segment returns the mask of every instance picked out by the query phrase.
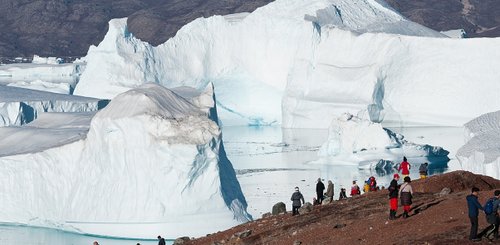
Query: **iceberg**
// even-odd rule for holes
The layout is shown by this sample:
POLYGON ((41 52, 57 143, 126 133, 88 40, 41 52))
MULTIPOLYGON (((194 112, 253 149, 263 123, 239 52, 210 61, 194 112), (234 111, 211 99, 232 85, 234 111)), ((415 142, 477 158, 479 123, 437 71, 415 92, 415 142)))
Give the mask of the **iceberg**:
POLYGON ((1 203, 0 218, 2 222, 53 228, 86 234, 116 237, 139 238, 153 238, 160 234, 168 238, 183 236, 198 236, 224 229, 252 219, 246 211, 247 204, 231 163, 226 156, 217 117, 214 93, 211 84, 201 93, 194 89, 183 87, 170 90, 156 84, 147 83, 117 96, 103 109, 95 113, 47 113, 30 123, 20 127, 0 127, 0 146, 14 145, 0 148, 1 203), (37 140, 28 144, 21 142, 29 136, 37 140), (210 220, 210 227, 199 220, 210 220))
POLYGON ((500 111, 496 111, 481 115, 465 124, 465 137, 467 141, 457 152, 456 156, 460 163, 463 169, 479 174, 484 174, 499 179, 500 177, 500 111))
POLYGON ((356 165, 361 169, 388 170, 395 166, 394 162, 400 162, 404 155, 409 159, 418 162, 429 162, 430 166, 445 163, 450 159, 446 156, 450 153, 439 146, 421 145, 406 141, 403 135, 395 133, 388 129, 382 127, 381 123, 375 123, 360 116, 355 116, 345 112, 343 115, 332 122, 329 128, 328 140, 321 146, 318 155, 322 158, 312 163, 321 163, 328 162, 329 164, 356 165))
POLYGON ((19 126, 33 121, 41 114, 45 112, 89 112, 96 111, 104 107, 110 101, 100 99, 77 96, 66 95, 21 88, 13 86, 6 86, 0 85, 0 127, 9 126, 19 126))
POLYGON ((126 19, 116 19, 109 22, 109 30, 104 39, 98 46, 92 46, 83 60, 87 64, 74 94, 102 98, 112 98, 118 94, 147 82, 159 83, 167 87, 188 86, 201 89, 212 81, 217 92, 221 121, 226 125, 280 125, 285 128, 328 128, 331 121, 345 112, 355 114, 361 110, 370 110, 370 120, 376 122, 393 123, 399 126, 430 125, 458 126, 479 115, 499 108, 500 75, 492 71, 500 57, 500 38, 450 39, 442 34, 409 21, 388 7, 383 1, 367 0, 353 2, 349 0, 277 0, 248 14, 237 16, 215 16, 197 19, 181 28, 175 37, 156 47, 140 41, 127 30, 126 19))

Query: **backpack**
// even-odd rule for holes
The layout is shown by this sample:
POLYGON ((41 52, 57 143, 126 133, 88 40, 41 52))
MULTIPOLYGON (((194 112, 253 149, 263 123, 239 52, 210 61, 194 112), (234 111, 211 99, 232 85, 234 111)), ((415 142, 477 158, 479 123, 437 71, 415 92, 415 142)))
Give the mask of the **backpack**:
POLYGON ((484 211, 486 215, 489 215, 493 213, 494 209, 494 201, 496 201, 492 198, 490 198, 486 203, 484 207, 484 211))

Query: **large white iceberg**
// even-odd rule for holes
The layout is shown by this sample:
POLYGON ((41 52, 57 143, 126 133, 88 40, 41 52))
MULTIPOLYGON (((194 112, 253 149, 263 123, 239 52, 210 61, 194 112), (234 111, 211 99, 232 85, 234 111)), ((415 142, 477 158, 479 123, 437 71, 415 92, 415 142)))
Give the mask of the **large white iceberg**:
POLYGON ((12 128, 0 128, 0 145, 16 144, 15 139, 28 140, 23 134, 30 135, 42 145, 17 143, 26 147, 1 147, 0 152, 0 189, 1 197, 0 221, 63 229, 83 233, 119 237, 153 238, 160 234, 166 237, 173 238, 183 235, 198 236, 233 226, 252 219, 246 211, 247 205, 233 168, 224 151, 221 132, 218 126, 212 87, 201 94, 190 88, 167 89, 157 84, 146 84, 114 98, 107 107, 95 114, 50 114, 22 127, 12 128), (82 126, 91 119, 90 126, 82 126), (210 227, 203 222, 210 220, 210 227), (74 123, 65 125, 63 121, 74 123))
POLYGON ((500 60, 500 39, 450 39, 441 34, 407 20, 380 1, 372 0, 355 1, 347 0, 277 0, 246 15, 199 18, 180 29, 177 35, 158 47, 154 47, 135 38, 128 32, 125 19, 111 20, 109 31, 99 46, 90 48, 86 58, 87 66, 75 90, 75 94, 104 98, 109 98, 145 82, 157 82, 169 87, 186 85, 201 88, 213 81, 217 93, 221 119, 224 124, 281 124, 286 128, 327 128, 332 120, 346 111, 355 114, 360 110, 369 110, 372 121, 392 122, 404 125, 460 125, 481 114, 500 107, 500 86, 498 73, 491 72, 500 60))
MULTIPOLYGON (((312 163, 322 163, 348 165, 356 165, 362 169, 374 169, 380 167, 380 163, 395 162, 400 162, 404 155, 409 159, 419 162, 429 162, 432 166, 434 162, 439 164, 446 163, 449 159, 447 156, 449 152, 439 147, 427 145, 421 145, 406 141, 403 135, 394 133, 388 129, 382 127, 381 123, 375 123, 361 117, 355 116, 345 112, 344 114, 332 122, 329 129, 328 140, 321 147, 318 155, 322 158, 312 163)), ((383 168, 388 168, 384 165, 383 168)))
POLYGON ((465 124, 465 135, 467 143, 458 150, 456 155, 463 169, 468 170, 475 173, 488 175, 498 179, 500 179, 500 111, 494 111, 496 112, 487 113, 476 118, 465 124))

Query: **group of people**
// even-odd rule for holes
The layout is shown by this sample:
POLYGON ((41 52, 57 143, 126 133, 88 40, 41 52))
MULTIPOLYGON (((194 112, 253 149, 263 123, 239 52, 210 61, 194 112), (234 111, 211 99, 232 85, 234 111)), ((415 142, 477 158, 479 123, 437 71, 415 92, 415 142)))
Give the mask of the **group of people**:
MULTIPOLYGON (((398 206, 398 197, 403 207, 403 212, 402 217, 405 218, 409 217, 413 195, 413 191, 411 185, 410 172, 411 166, 406 157, 403 157, 403 161, 399 165, 398 170, 403 176, 403 182, 400 186, 398 183, 400 177, 398 173, 394 174, 389 187, 390 211, 389 219, 396 219, 396 217, 398 206)), ((329 180, 326 189, 320 177, 318 178, 316 186, 316 196, 313 200, 313 204, 321 204, 325 199, 328 203, 333 201, 334 191, 334 186, 331 180, 329 180)), ((304 202, 304 198, 298 187, 295 187, 295 191, 292 195, 291 199, 292 203, 292 215, 298 214, 298 210, 304 202)), ((364 192, 377 191, 378 189, 377 183, 375 177, 371 175, 365 182, 363 187, 364 192)), ((420 178, 425 179, 428 174, 428 164, 427 162, 420 165, 419 170, 420 178)), ((352 196, 360 195, 361 193, 360 187, 357 184, 355 180, 352 183, 350 194, 352 196)), ((347 198, 346 192, 345 188, 341 188, 339 199, 340 200, 347 198)))
POLYGON ((473 187, 471 191, 471 194, 466 197, 468 208, 468 213, 471 225, 469 240, 474 241, 479 241, 482 239, 478 234, 478 222, 479 210, 483 210, 486 216, 486 220, 489 225, 482 233, 485 237, 493 236, 493 239, 499 240, 499 230, 500 220, 498 211, 500 206, 500 190, 494 190, 494 196, 490 198, 486 201, 485 206, 481 205, 478 199, 479 188, 473 187))

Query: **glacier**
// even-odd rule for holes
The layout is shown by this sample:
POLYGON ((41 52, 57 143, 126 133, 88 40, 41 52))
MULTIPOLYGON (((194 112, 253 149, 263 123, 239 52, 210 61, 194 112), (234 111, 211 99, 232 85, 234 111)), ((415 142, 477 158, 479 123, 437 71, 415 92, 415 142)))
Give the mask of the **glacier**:
POLYGON ((368 110, 372 121, 401 126, 424 125, 459 126, 482 114, 499 108, 500 75, 491 71, 500 59, 500 38, 453 39, 407 20, 380 1, 372 0, 355 1, 339 0, 289 1, 277 0, 248 14, 235 16, 217 16, 196 19, 179 30, 176 36, 161 45, 154 47, 137 39, 127 30, 126 19, 111 20, 108 33, 98 46, 92 46, 84 59, 86 66, 75 89, 75 94, 101 98, 111 98, 122 92, 146 82, 157 82, 167 87, 188 86, 200 89, 212 82, 217 93, 221 120, 224 125, 280 125, 285 128, 328 128, 331 121, 346 112, 354 114, 361 110, 368 110))
POLYGON ((465 145, 458 149, 456 156, 460 163, 463 169, 476 173, 483 174, 499 179, 500 177, 500 111, 496 111, 481 115, 465 124, 465 138, 467 141, 465 145))
POLYGON ((226 156, 217 117, 214 93, 211 85, 201 92, 192 88, 182 87, 169 90, 157 84, 147 83, 117 96, 103 109, 97 112, 65 113, 45 113, 31 123, 18 127, 0 127, 0 185, 1 201, 0 218, 1 222, 60 229, 86 234, 116 237, 141 238, 152 238, 160 234, 165 237, 198 236, 224 229, 252 219, 246 211, 247 204, 231 163, 226 156), (199 220, 210 220, 210 227, 199 220))

